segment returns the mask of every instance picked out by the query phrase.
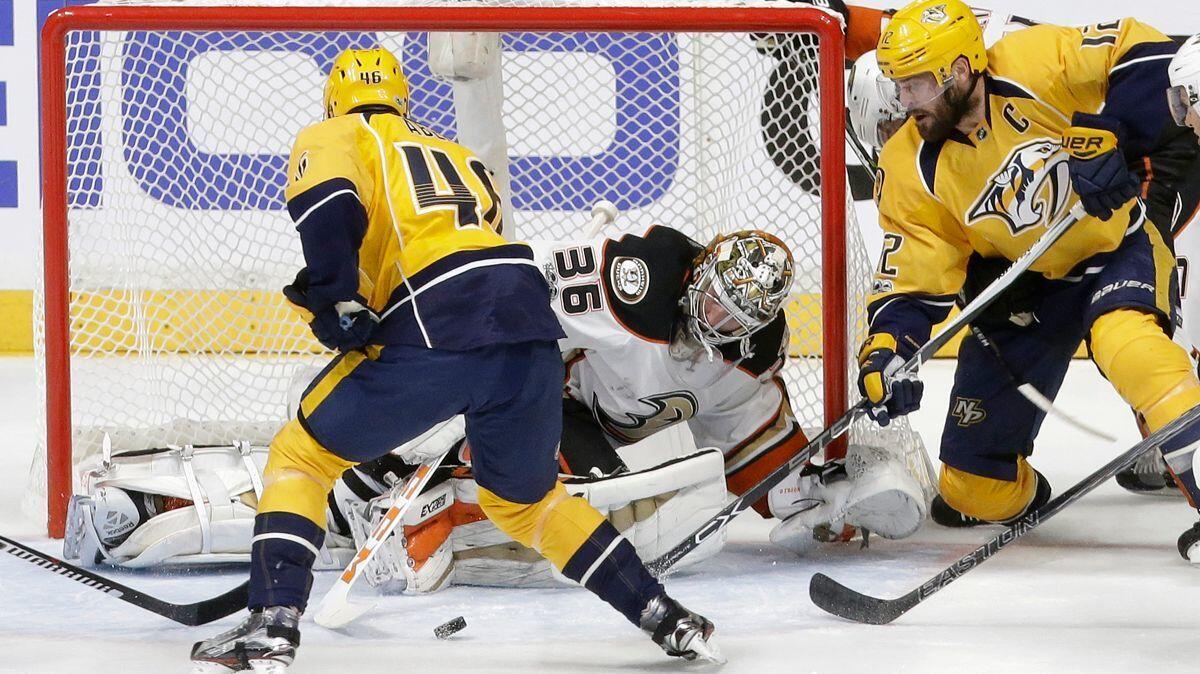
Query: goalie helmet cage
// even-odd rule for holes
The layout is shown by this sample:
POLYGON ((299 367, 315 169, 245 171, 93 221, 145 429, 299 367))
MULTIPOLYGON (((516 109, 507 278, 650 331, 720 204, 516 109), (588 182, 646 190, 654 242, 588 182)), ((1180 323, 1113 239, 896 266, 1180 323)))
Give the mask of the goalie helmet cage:
POLYGON ((807 428, 819 428, 848 409, 848 382, 855 369, 849 345, 862 336, 870 270, 846 195, 843 125, 843 35, 838 18, 816 8, 772 3, 528 0, 366 3, 344 0, 165 3, 128 1, 60 9, 44 25, 41 60, 44 205, 43 277, 35 294, 35 348, 46 424, 31 474, 32 504, 45 494, 49 533, 61 537, 76 464, 97 452, 105 434, 117 450, 178 444, 267 440, 288 416, 286 394, 293 372, 328 358, 282 301, 279 289, 304 262, 282 199, 288 149, 297 131, 320 118, 319 94, 328 63, 340 48, 378 42, 403 53, 412 88, 411 116, 454 135, 453 86, 427 71, 428 32, 498 32, 504 35, 504 90, 506 115, 525 116, 507 128, 512 215, 519 238, 580 238, 591 202, 602 197, 617 202, 625 230, 660 223, 681 228, 703 242, 718 232, 757 226, 780 234, 795 251, 798 285, 788 309, 793 335, 784 375, 798 417, 807 428), (607 94, 565 110, 553 105, 582 91, 607 94))

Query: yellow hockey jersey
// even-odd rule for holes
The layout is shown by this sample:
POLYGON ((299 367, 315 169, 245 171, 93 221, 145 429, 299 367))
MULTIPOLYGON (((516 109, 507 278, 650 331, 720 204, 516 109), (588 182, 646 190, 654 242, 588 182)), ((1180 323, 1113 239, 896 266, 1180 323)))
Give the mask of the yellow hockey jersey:
MULTIPOLYGON (((964 282, 968 258, 974 252, 986 257, 1015 260, 1079 200, 1071 188, 1066 155, 1059 142, 1074 113, 1115 115, 1130 132, 1123 146, 1128 158, 1151 146, 1163 127, 1166 104, 1160 87, 1156 98, 1145 89, 1159 84, 1175 46, 1165 35, 1133 19, 1075 29, 1042 24, 1007 35, 988 50, 989 64, 981 82, 985 88, 985 121, 967 135, 957 131, 944 142, 923 142, 912 119, 882 148, 876 190, 884 242, 869 304, 870 331, 892 334, 907 354, 928 338, 930 326, 945 318, 964 282)), ((1142 225, 1142 208, 1134 199, 1106 222, 1088 216, 1074 227, 1031 268, 1051 279, 1065 278, 1090 257, 1116 249, 1127 231, 1142 225)))
POLYGON ((558 339, 563 333, 548 308, 549 291, 527 245, 508 243, 501 235, 501 201, 488 168, 467 149, 403 115, 387 113, 343 115, 308 126, 297 135, 288 170, 287 205, 301 237, 309 280, 309 311, 356 299, 382 317, 376 340, 382 344, 400 343, 447 349, 467 349, 489 344, 558 339))

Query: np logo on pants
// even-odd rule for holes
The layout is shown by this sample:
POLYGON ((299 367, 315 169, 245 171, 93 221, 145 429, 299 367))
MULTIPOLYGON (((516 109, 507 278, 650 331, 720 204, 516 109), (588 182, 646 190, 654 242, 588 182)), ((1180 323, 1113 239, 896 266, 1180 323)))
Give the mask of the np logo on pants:
POLYGON ((986 418, 987 414, 982 408, 982 400, 956 397, 951 414, 957 419, 959 427, 967 427, 980 422, 986 418))

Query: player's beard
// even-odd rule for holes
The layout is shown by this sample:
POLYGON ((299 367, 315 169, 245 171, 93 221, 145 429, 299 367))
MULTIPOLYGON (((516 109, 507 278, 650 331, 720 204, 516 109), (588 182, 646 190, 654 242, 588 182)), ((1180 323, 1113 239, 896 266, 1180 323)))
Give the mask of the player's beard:
POLYGON ((940 142, 949 138, 971 107, 971 94, 974 90, 976 80, 972 79, 971 85, 961 92, 952 87, 934 101, 930 110, 918 110, 911 113, 915 120, 921 138, 927 142, 940 142))

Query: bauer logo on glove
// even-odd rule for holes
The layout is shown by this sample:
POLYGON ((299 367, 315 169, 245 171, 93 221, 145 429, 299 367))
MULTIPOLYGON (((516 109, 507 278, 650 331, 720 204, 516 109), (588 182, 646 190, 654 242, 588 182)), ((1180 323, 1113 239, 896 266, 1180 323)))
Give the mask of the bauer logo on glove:
POLYGON ((1071 120, 1073 125, 1064 131, 1062 141, 1063 148, 1068 154, 1068 168, 1072 186, 1088 215, 1106 221, 1138 194, 1138 179, 1129 171, 1121 145, 1125 132, 1123 124, 1115 118, 1076 112, 1071 120))
POLYGON ((1117 138, 1115 134, 1107 130, 1076 126, 1072 126, 1063 131, 1062 146, 1067 153, 1078 159, 1090 159, 1117 148, 1117 138))

